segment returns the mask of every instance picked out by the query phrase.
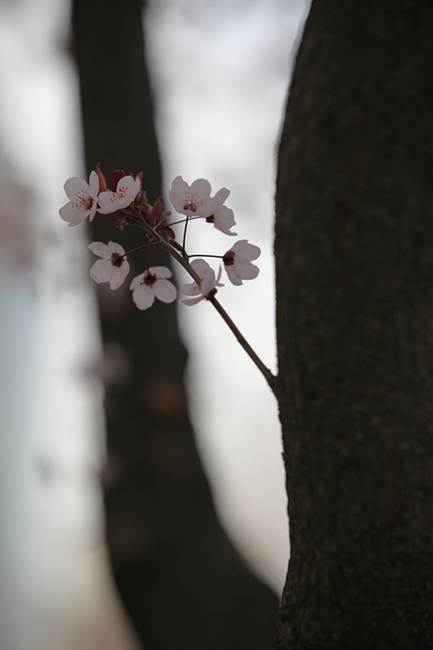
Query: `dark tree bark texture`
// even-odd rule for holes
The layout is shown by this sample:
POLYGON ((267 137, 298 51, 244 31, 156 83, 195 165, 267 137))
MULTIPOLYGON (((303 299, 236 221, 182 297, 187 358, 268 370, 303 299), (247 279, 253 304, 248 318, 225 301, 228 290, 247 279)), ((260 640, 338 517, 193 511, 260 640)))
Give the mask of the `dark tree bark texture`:
POLYGON ((278 348, 280 372, 279 397, 283 428, 291 536, 291 557, 281 610, 279 649, 370 649, 432 650, 433 641, 433 4, 426 0, 313 0, 293 75, 279 155, 276 240, 278 348))
MULTIPOLYGON (((128 287, 130 280, 147 267, 147 253, 130 256, 131 274, 124 287, 113 292, 105 285, 97 285, 103 338, 106 349, 122 350, 130 365, 129 374, 106 387, 107 441, 109 456, 107 489, 105 495, 107 539, 115 581, 125 608, 140 639, 147 650, 262 650, 274 648, 278 599, 267 587, 252 575, 232 546, 217 520, 209 488, 198 456, 188 415, 183 380, 186 355, 177 332, 176 305, 157 302, 149 311, 141 312, 134 307, 128 287)), ((154 126, 151 94, 145 62, 142 22, 142 3, 138 0, 73 0, 74 53, 79 71, 87 168, 92 171, 98 162, 107 175, 115 169, 124 169, 127 174, 143 172, 143 186, 152 204, 161 193, 161 168, 154 126)), ((92 241, 118 241, 127 251, 145 243, 143 231, 131 227, 120 233, 112 216, 97 215, 91 225, 92 241)), ((170 263, 167 255, 152 250, 151 265, 170 263)))

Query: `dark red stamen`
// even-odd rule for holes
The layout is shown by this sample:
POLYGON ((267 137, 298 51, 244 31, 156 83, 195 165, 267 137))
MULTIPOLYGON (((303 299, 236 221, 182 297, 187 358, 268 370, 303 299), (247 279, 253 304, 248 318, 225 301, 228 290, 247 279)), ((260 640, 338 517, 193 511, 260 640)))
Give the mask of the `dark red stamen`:
POLYGON ((124 256, 119 254, 120 253, 113 253, 111 256, 111 262, 113 266, 117 267, 121 267, 121 264, 122 266, 124 260, 124 256))
POLYGON ((235 254, 233 250, 231 250, 226 252, 222 259, 225 266, 230 266, 234 264, 235 260, 235 254))

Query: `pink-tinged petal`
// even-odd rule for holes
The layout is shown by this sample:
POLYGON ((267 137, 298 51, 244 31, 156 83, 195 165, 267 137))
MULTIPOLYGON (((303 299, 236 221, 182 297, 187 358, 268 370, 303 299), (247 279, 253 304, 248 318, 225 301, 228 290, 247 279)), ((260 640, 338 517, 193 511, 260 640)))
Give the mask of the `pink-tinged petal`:
POLYGON ((206 204, 201 211, 201 216, 208 217, 215 214, 223 205, 223 204, 230 194, 230 190, 223 188, 216 193, 215 197, 210 198, 206 204))
POLYGON ((116 190, 116 194, 118 195, 118 201, 123 207, 127 207, 136 197, 141 188, 141 183, 140 178, 134 179, 130 174, 129 176, 125 176, 119 180, 116 190))
POLYGON ((223 284, 221 284, 220 281, 222 273, 222 268, 220 265, 218 272, 217 278, 216 279, 215 286, 221 287, 225 285, 223 284))
POLYGON ((116 267, 112 266, 112 275, 110 281, 110 289, 114 290, 118 289, 123 283, 130 270, 130 264, 125 260, 120 267, 116 267))
POLYGON ((97 174, 94 170, 90 173, 89 180, 89 194, 94 198, 96 198, 98 194, 99 188, 99 179, 97 174))
POLYGON ((186 295, 196 295, 200 293, 201 294, 200 288, 198 287, 197 283, 193 282, 194 283, 187 283, 182 285, 180 291, 186 295))
POLYGON ((180 300, 180 302, 186 305, 191 306, 199 303, 204 297, 202 296, 198 296, 200 297, 185 299, 180 300))
POLYGON ((173 283, 168 280, 164 279, 158 279, 153 286, 156 297, 161 301, 165 303, 170 303, 174 301, 177 296, 177 292, 176 288, 173 283))
POLYGON ((238 233, 230 232, 230 229, 236 224, 233 211, 226 206, 221 206, 213 215, 214 219, 213 220, 214 227, 225 234, 232 236, 234 236, 238 233))
POLYGON ((155 298, 155 293, 152 288, 144 284, 143 284, 133 290, 132 296, 133 300, 139 310, 145 310, 151 307, 154 302, 155 298))
POLYGON ((211 185, 207 180, 203 179, 196 179, 189 188, 191 196, 196 197, 198 201, 202 204, 208 201, 211 191, 211 185))
POLYGON ((149 270, 151 274, 156 275, 157 278, 168 278, 172 276, 172 271, 167 267, 161 266, 157 266, 159 267, 150 267, 149 270))
POLYGON ((74 177, 67 180, 64 185, 64 189, 66 194, 71 201, 75 200, 76 195, 80 193, 89 194, 89 187, 87 183, 83 179, 74 177))
POLYGON ((79 208, 75 207, 69 202, 62 207, 59 211, 59 215, 64 221, 69 222, 69 226, 74 226, 79 224, 83 222, 86 218, 87 214, 79 208))
POLYGON ((142 273, 141 273, 132 280, 130 284, 130 289, 133 290, 140 286, 143 282, 143 278, 144 274, 142 273))
POLYGON ((141 182, 139 178, 135 179, 129 175, 121 178, 118 182, 117 187, 115 192, 101 192, 98 196, 99 207, 96 209, 102 214, 109 214, 126 208, 133 202, 141 188, 141 182))
POLYGON ((93 242, 87 246, 91 251, 91 252, 100 257, 107 260, 111 260, 111 252, 109 246, 101 242, 93 242))
POLYGON ((116 253, 120 255, 125 255, 125 251, 123 247, 117 243, 109 241, 108 243, 108 247, 111 253, 116 253))
POLYGON ((204 274, 210 267, 208 263, 204 260, 199 258, 200 259, 194 259, 191 263, 192 268, 196 271, 200 278, 202 278, 204 274))
POLYGON ((229 279, 233 285, 239 286, 243 284, 241 278, 240 278, 236 268, 233 266, 227 266, 229 267, 225 267, 225 269, 229 278, 229 279))
POLYGON ((210 267, 204 274, 202 279, 201 286, 201 293, 205 296, 214 288, 215 284, 215 273, 210 267))
POLYGON ((248 243, 248 240, 239 240, 232 248, 236 255, 236 259, 239 259, 251 261, 257 259, 261 253, 261 249, 257 246, 248 243))
POLYGON ((238 262, 237 267, 240 277, 244 279, 254 279, 258 276, 260 269, 248 261, 238 262))
POLYGON ((179 213, 183 213, 184 199, 183 197, 189 192, 189 187, 187 183, 186 183, 180 175, 173 180, 170 190, 168 192, 169 199, 175 211, 179 213))
POLYGON ((118 208, 116 201, 116 193, 108 191, 103 191, 98 196, 98 204, 97 211, 102 214, 109 214, 115 212, 118 208))
POLYGON ((89 221, 92 222, 95 216, 97 208, 97 202, 95 198, 93 201, 93 202, 89 215, 89 221))
POLYGON ((93 265, 90 270, 90 276, 97 284, 110 281, 113 267, 110 260, 106 259, 98 259, 93 265))
POLYGON ((189 191, 190 190, 190 186, 183 180, 182 176, 178 175, 172 182, 171 189, 168 191, 178 195, 179 195, 189 191))

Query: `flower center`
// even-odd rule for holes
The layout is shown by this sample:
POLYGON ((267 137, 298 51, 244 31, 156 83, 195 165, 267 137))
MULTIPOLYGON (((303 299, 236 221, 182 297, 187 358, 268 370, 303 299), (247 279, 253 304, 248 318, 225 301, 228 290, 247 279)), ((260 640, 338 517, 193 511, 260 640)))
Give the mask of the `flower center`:
POLYGON ((196 204, 192 201, 190 200, 185 200, 184 202, 183 209, 185 210, 189 210, 195 212, 197 208, 196 204))
POLYGON ((223 257, 223 262, 225 266, 229 266, 234 265, 235 261, 235 254, 233 250, 229 250, 231 251, 227 251, 223 257))
POLYGON ((124 256, 119 254, 120 253, 112 253, 111 258, 111 264, 116 267, 121 267, 124 261, 124 256))
POLYGON ((94 202, 94 199, 83 190, 81 190, 75 194, 75 200, 71 202, 73 207, 77 208, 81 210, 85 209, 86 210, 91 210, 94 202))
POLYGON ((156 275, 149 272, 149 270, 146 270, 143 278, 144 284, 151 287, 157 280, 157 276, 156 275))

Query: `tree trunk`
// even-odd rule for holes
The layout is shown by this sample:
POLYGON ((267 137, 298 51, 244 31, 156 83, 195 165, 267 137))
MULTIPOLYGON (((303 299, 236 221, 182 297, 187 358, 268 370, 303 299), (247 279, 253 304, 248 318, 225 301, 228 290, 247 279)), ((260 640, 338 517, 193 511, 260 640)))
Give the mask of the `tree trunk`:
MULTIPOLYGON (((106 387, 107 445, 110 459, 105 502, 107 538, 114 576, 122 600, 139 637, 148 650, 263 650, 274 647, 278 600, 270 590, 250 573, 222 530, 216 516, 207 482, 198 456, 188 415, 183 380, 186 355, 177 332, 176 305, 157 302, 149 311, 141 312, 134 307, 128 287, 130 280, 147 267, 147 252, 130 256, 132 272, 124 286, 113 292, 105 285, 98 285, 102 333, 106 350, 121 351, 129 364, 129 376, 122 376, 120 365, 117 380, 106 387)), ((73 0, 74 52, 79 70, 87 169, 95 169, 97 162, 107 174, 118 168, 134 175, 143 170, 143 186, 152 204, 161 193, 161 168, 153 120, 153 107, 145 62, 141 0, 73 0)), ((127 251, 145 243, 142 231, 131 226, 122 233, 114 228, 115 218, 98 214, 91 225, 92 240, 118 241, 127 251)), ((152 250, 151 265, 169 265, 168 255, 152 250)))
POLYGON ((276 251, 279 399, 283 429, 291 537, 291 556, 280 616, 279 649, 431 649, 433 645, 433 81, 433 5, 430 0, 406 1, 313 0, 295 67, 280 148, 277 193, 276 251))

